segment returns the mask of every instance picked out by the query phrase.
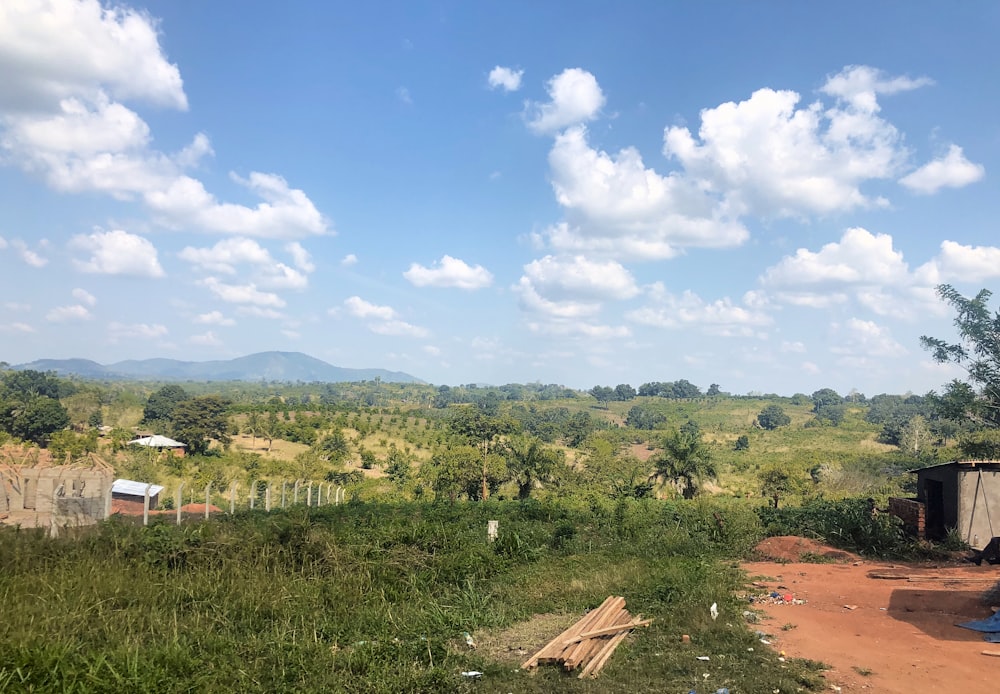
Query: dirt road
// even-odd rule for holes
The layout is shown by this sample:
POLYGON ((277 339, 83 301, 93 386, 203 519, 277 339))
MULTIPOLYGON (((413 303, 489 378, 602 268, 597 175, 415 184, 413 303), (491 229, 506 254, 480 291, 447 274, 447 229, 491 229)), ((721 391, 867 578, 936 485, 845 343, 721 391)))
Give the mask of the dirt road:
POLYGON ((833 690, 876 692, 880 694, 994 694, 1000 690, 1000 658, 981 654, 985 649, 1000 652, 1000 644, 985 643, 982 634, 954 626, 958 622, 986 618, 992 613, 979 600, 983 592, 1000 579, 1000 567, 964 565, 907 565, 866 562, 835 564, 762 562, 744 564, 745 570, 760 583, 754 590, 768 595, 772 591, 807 601, 803 604, 763 602, 752 605, 767 614, 756 628, 764 631, 776 650, 785 651, 787 656, 813 659, 833 666, 825 675, 833 690), (893 579, 869 577, 873 573, 905 577, 893 579), (906 576, 939 578, 909 581, 906 576))

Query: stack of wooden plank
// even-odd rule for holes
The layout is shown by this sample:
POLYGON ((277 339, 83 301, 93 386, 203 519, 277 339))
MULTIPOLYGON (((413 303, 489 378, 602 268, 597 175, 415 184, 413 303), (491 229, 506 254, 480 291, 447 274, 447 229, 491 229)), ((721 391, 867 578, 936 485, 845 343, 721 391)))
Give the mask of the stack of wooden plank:
POLYGON ((652 620, 633 619, 625 607, 624 597, 609 596, 599 607, 589 612, 581 619, 547 644, 522 664, 522 669, 531 669, 540 664, 561 664, 567 672, 581 667, 579 678, 596 677, 619 644, 636 627, 648 625, 652 620))

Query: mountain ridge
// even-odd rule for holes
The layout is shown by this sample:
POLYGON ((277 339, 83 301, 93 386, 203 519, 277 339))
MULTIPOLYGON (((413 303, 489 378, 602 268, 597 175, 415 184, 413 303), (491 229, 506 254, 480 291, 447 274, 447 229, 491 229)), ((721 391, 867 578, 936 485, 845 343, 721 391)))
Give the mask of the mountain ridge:
POLYGON ((356 369, 336 366, 301 352, 266 351, 225 360, 187 361, 165 358, 155 358, 139 360, 125 360, 105 365, 92 360, 79 358, 59 359, 40 359, 11 367, 18 370, 52 371, 60 375, 70 375, 86 378, 118 380, 199 381, 231 381, 324 382, 353 382, 379 379, 385 382, 404 383, 425 383, 420 379, 404 372, 375 368, 356 369))

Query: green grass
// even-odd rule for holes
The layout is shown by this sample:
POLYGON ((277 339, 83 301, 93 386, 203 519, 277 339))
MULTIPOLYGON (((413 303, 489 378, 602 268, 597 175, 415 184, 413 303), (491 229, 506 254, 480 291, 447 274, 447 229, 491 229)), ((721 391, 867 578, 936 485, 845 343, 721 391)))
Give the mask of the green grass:
POLYGON ((609 692, 714 691, 723 686, 739 692, 808 691, 819 684, 814 671, 803 663, 783 663, 759 644, 742 619, 743 606, 735 596, 747 581, 734 562, 762 532, 751 510, 699 502, 670 504, 647 501, 616 504, 490 502, 477 505, 353 504, 273 513, 246 513, 179 528, 164 524, 144 528, 114 519, 77 538, 49 539, 32 531, 0 531, 0 597, 5 607, 0 629, 0 691, 63 692, 209 692, 254 691, 436 692, 440 691, 609 692), (581 681, 550 666, 530 674, 461 646, 461 634, 508 628, 542 612, 579 615, 612 594, 625 596, 630 611, 656 620, 620 647, 597 681, 581 681), (500 520, 500 537, 491 545, 484 539, 487 519, 500 520), (485 673, 472 682, 458 674, 468 669, 485 673), (716 601, 722 615, 713 622, 707 608, 716 601), (692 644, 681 645, 680 634, 691 634, 692 644))

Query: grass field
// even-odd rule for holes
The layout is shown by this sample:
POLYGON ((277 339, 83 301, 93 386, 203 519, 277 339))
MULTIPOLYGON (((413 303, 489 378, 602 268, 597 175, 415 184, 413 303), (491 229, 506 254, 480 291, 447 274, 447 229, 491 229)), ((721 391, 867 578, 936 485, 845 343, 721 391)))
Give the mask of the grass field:
POLYGON ((77 539, 49 539, 27 531, 0 531, 0 599, 6 607, 0 631, 0 691, 67 692, 230 692, 234 691, 361 692, 517 691, 522 692, 713 692, 722 687, 746 693, 809 691, 819 685, 814 666, 783 661, 759 643, 742 616, 746 605, 735 596, 745 580, 733 564, 762 534, 753 510, 704 502, 663 503, 649 500, 617 504, 496 503, 444 505, 353 504, 275 513, 246 513, 179 528, 163 524, 144 528, 113 520, 77 539), (534 614, 561 614, 572 620, 611 594, 625 596, 630 610, 656 620, 620 646, 598 681, 579 680, 550 666, 531 674, 517 670, 516 658, 495 658, 464 646, 463 632, 486 637, 530 622, 534 614), (500 537, 492 545, 485 540, 486 520, 500 519, 500 537), (474 670, 485 673, 474 682, 459 673, 474 670), (715 601, 721 616, 713 622, 708 610, 715 601))

